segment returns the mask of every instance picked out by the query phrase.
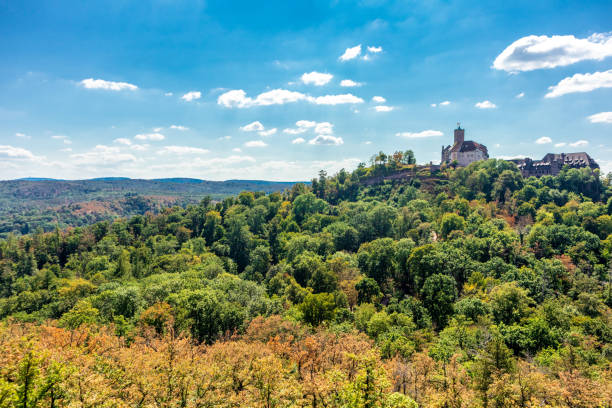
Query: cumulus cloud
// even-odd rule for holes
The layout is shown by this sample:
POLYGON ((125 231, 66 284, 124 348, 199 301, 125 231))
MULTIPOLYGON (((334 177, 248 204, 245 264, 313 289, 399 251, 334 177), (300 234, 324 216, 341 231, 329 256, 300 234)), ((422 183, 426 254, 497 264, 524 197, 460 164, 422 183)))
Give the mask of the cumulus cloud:
POLYGON ((476 103, 475 106, 476 107, 480 109, 492 109, 497 108, 497 105, 496 105, 490 101, 486 100, 485 101, 479 102, 476 103))
POLYGON ((348 79, 345 79, 340 82, 340 86, 345 87, 358 87, 362 85, 362 83, 356 82, 352 80, 348 79))
POLYGON ((612 112, 599 112, 601 113, 594 114, 588 117, 588 120, 592 123, 612 123, 612 112))
POLYGON ((541 137, 534 142, 537 144, 548 144, 552 143, 552 139, 549 137, 541 137))
POLYGON ((273 129, 263 130, 258 132, 259 135, 263 137, 267 137, 273 135, 277 133, 277 128, 271 128, 273 129))
POLYGON ((379 105, 380 106, 375 106, 374 108, 376 112, 389 112, 395 109, 391 106, 379 105))
POLYGON ((233 148, 232 151, 235 152, 239 153, 243 151, 239 148, 233 148))
POLYGON ((381 46, 375 47, 377 46, 368 46, 367 48, 368 52, 373 53, 379 53, 383 50, 381 46))
POLYGON ((93 149, 84 153, 74 154, 70 155, 74 165, 113 165, 124 162, 136 162, 136 157, 131 154, 122 152, 118 147, 114 147, 102 145, 98 145, 93 149))
POLYGON ((334 125, 329 122, 319 122, 321 123, 317 123, 313 131, 317 134, 321 134, 328 135, 333 134, 333 127, 334 125))
POLYGON ((313 99, 313 103, 320 105, 330 105, 347 104, 351 104, 364 103, 363 99, 355 96, 351 94, 341 94, 339 95, 330 95, 320 96, 313 99))
POLYGON ((186 131, 190 129, 189 128, 181 125, 171 125, 170 128, 171 129, 182 131, 186 131))
POLYGON ((25 139, 29 139, 31 138, 30 136, 23 133, 18 132, 14 134, 16 135, 15 136, 19 138, 25 139))
POLYGON ((117 91, 128 90, 133 91, 138 89, 138 86, 125 82, 118 82, 108 81, 100 79, 88 78, 80 81, 80 85, 87 89, 95 89, 117 91))
POLYGON ((281 89, 277 89, 259 94, 255 99, 246 96, 246 92, 243 90, 232 90, 224 93, 219 96, 217 101, 219 105, 231 108, 246 108, 254 106, 264 106, 289 103, 307 99, 306 95, 299 92, 292 91, 281 89))
POLYGON ((556 143, 554 146, 558 148, 559 147, 563 147, 567 145, 567 143, 563 142, 559 142, 561 143, 556 143))
POLYGON ((209 153, 209 150, 201 148, 186 146, 166 146, 156 152, 159 154, 175 154, 179 155, 194 154, 204 154, 209 153))
POLYGON ((584 140, 579 140, 575 142, 569 144, 569 146, 574 147, 583 147, 588 145, 589 143, 588 141, 584 140))
POLYGON ((266 147, 267 145, 266 143, 260 140, 255 140, 253 141, 249 141, 244 144, 246 148, 247 147, 266 147))
POLYGON ((362 103, 362 99, 351 94, 329 95, 314 97, 299 92, 280 89, 277 89, 259 94, 256 98, 247 97, 243 90, 235 90, 229 91, 219 96, 218 100, 218 104, 229 108, 247 108, 255 106, 260 106, 279 105, 301 101, 307 101, 314 104, 323 105, 351 104, 362 103))
POLYGON ((189 91, 180 98, 188 102, 202 98, 201 97, 201 92, 197 91, 189 91))
POLYGON ((126 138, 118 138, 114 140, 114 142, 120 144, 128 146, 132 145, 132 141, 126 138))
POLYGON ((510 72, 529 71, 538 69, 551 68, 570 65, 583 60, 601 60, 612 55, 612 36, 609 32, 604 34, 594 34, 586 38, 577 38, 572 35, 540 36, 532 35, 520 38, 507 47, 494 61, 493 68, 510 72))
POLYGON ((423 130, 425 131, 417 132, 402 132, 396 133, 396 136, 412 139, 426 138, 433 137, 443 136, 443 133, 441 131, 433 130, 423 130))
POLYGON ((553 98, 572 93, 578 93, 589 92, 601 88, 612 88, 612 70, 607 70, 609 71, 581 74, 576 74, 571 77, 567 77, 562 80, 556 85, 549 87, 550 91, 544 96, 547 98, 553 98))
POLYGON ((515 96, 515 98, 520 99, 524 97, 525 95, 525 93, 523 92, 521 92, 515 96))
POLYGON ((134 138, 138 140, 160 141, 165 139, 165 135, 158 133, 150 133, 146 134, 137 134, 134 138))
POLYGON ((321 134, 314 137, 316 138, 311 139, 308 143, 312 145, 342 145, 344 142, 342 138, 341 137, 337 137, 330 135, 321 134))
POLYGON ((358 45, 353 47, 347 48, 343 54, 339 57, 340 61, 346 61, 351 60, 358 57, 361 53, 362 48, 361 44, 358 45))
POLYGON ((20 159, 35 160, 40 158, 35 155, 30 151, 26 149, 21 148, 8 145, 0 145, 0 157, 8 158, 13 159, 20 159))
POLYGON ((292 144, 301 144, 305 143, 305 139, 301 137, 299 137, 297 138, 292 140, 292 144))
POLYGON ((384 97, 380 96, 373 96, 372 99, 373 102, 380 103, 385 103, 386 101, 386 99, 384 97))
POLYGON ((312 84, 317 86, 321 86, 326 84, 330 82, 333 77, 332 74, 316 72, 317 71, 313 71, 309 73, 304 73, 301 77, 302 82, 305 84, 312 84))
POLYGON ((249 132, 256 131, 260 131, 264 130, 264 127, 262 123, 258 121, 254 121, 254 122, 248 124, 244 126, 240 127, 240 130, 249 132))
POLYGON ((305 120, 301 120, 296 122, 296 124, 297 128, 287 128, 283 130, 284 133, 289 134, 295 135, 307 132, 308 130, 309 129, 314 127, 318 124, 316 123, 318 122, 305 120))

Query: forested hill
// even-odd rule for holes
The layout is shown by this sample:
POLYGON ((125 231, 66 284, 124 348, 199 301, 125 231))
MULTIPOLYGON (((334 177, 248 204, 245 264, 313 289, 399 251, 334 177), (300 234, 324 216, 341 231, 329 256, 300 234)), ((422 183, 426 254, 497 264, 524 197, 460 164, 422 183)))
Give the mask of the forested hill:
POLYGON ((243 191, 261 191, 266 192, 281 191, 292 186, 293 182, 276 182, 249 180, 210 181, 185 178, 176 178, 149 180, 110 177, 87 180, 78 180, 74 181, 32 178, 18 180, 0 181, 0 238, 10 233, 29 233, 41 228, 45 231, 51 231, 57 227, 80 226, 87 225, 99 221, 142 214, 148 211, 157 211, 161 208, 176 205, 182 206, 199 202, 203 197, 208 196, 216 201, 243 191))
POLYGON ((0 407, 64 406, 163 407, 325 407, 383 408, 448 407, 612 407, 612 179, 589 169, 564 169, 559 176, 524 179, 514 164, 499 160, 476 162, 465 168, 421 168, 397 154, 398 160, 380 161, 329 177, 322 171, 310 185, 296 184, 284 192, 243 192, 216 202, 206 198, 195 204, 82 227, 6 237, 0 244, 0 407))

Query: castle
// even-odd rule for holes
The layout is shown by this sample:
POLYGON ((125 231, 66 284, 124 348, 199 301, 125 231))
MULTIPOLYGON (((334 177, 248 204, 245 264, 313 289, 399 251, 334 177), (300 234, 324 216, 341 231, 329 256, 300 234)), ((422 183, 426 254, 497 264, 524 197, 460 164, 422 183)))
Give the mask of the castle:
POLYGON ((549 153, 545 155, 543 159, 539 160, 533 160, 530 158, 512 160, 517 166, 525 179, 532 176, 539 177, 548 175, 553 176, 558 175, 563 167, 567 166, 571 168, 579 168, 590 167, 592 170, 600 167, 586 152, 579 152, 577 153, 563 153, 557 154, 549 153))
POLYGON ((454 162, 461 166, 466 166, 475 161, 485 160, 489 158, 487 147, 474 141, 465 141, 465 130, 461 128, 458 122, 458 127, 454 131, 454 143, 452 146, 442 147, 441 160, 441 164, 450 164, 454 162))

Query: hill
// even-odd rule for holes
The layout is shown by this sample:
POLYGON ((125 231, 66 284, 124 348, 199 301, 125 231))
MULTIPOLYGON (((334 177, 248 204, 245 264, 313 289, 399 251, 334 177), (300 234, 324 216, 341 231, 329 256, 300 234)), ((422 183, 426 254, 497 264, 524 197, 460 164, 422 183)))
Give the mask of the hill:
MULTIPOLYGON (((421 407, 610 407, 612 392, 612 182, 589 169, 563 169, 559 175, 525 179, 513 163, 489 159, 460 168, 378 163, 329 176, 322 171, 309 185, 299 183, 280 193, 244 192, 215 201, 204 199, 193 205, 160 208, 158 212, 49 232, 37 232, 0 239, 0 401, 6 407, 39 406, 328 407, 416 408, 421 407)), ((143 206, 142 196, 127 196, 125 205, 143 206)))
POLYGON ((206 196, 219 200, 242 191, 261 191, 267 193, 284 190, 296 183, 245 180, 211 181, 195 179, 175 178, 147 180, 112 177, 86 180, 63 180, 32 178, 16 180, 0 181, 0 237, 10 233, 25 233, 41 228, 47 232, 57 227, 80 226, 103 220, 140 214, 150 211, 157 211, 164 206, 195 204, 206 196))

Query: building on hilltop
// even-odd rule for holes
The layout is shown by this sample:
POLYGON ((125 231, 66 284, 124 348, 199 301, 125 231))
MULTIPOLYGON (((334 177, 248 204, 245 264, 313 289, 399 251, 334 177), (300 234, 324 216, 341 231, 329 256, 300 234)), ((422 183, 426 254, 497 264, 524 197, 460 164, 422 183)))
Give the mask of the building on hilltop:
POLYGON ((473 162, 489 159, 487 147, 479 143, 472 141, 465 141, 465 130, 461 128, 458 122, 458 127, 454 131, 454 143, 452 146, 442 147, 441 164, 449 164, 455 162, 462 166, 466 166, 473 162))
POLYGON ((599 166, 586 152, 579 152, 575 153, 563 153, 557 154, 549 153, 545 155, 543 159, 539 160, 534 160, 530 158, 512 160, 517 166, 525 178, 533 176, 540 177, 547 175, 555 176, 559 174, 563 167, 567 166, 571 168, 583 168, 588 167, 592 169, 600 168, 599 166))

